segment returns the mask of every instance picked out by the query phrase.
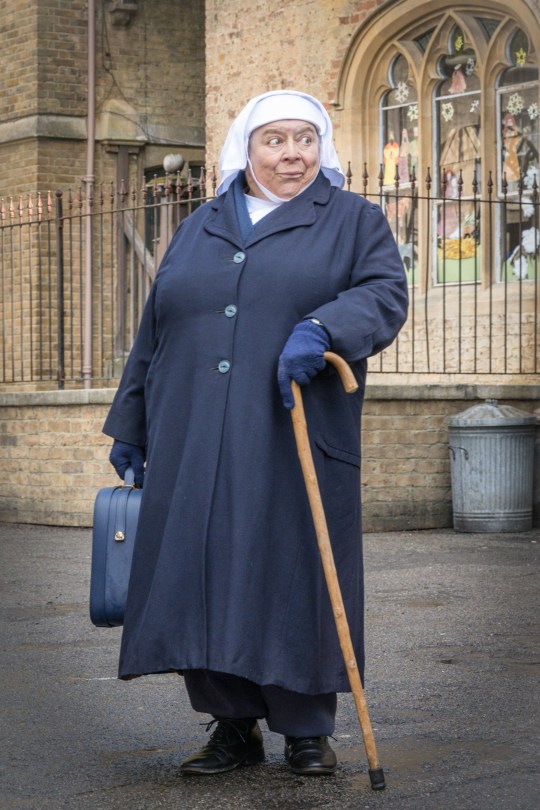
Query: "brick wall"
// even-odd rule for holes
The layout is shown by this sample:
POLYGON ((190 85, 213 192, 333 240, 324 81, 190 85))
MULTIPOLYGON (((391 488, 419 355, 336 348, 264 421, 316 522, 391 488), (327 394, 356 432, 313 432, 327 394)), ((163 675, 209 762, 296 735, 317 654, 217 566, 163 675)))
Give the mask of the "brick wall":
MULTIPOLYGON (((155 0, 151 3, 141 0, 128 25, 116 25, 111 2, 96 2, 96 137, 94 201, 104 187, 109 209, 109 187, 121 179, 141 190, 145 170, 161 166, 165 154, 178 151, 187 159, 201 164, 204 154, 204 3, 199 0, 155 0)), ((77 201, 85 199, 87 114, 88 0, 0 0, 0 88, 0 201, 3 224, 10 224, 9 207, 13 197, 16 225, 32 220, 27 197, 31 192, 36 215, 36 192, 53 192, 60 187, 64 193, 64 213, 69 215, 68 190, 74 195, 74 213, 81 212, 77 201), (20 194, 25 212, 20 219, 17 210, 20 194)), ((0 235, 3 247, 4 311, 4 356, 8 358, 6 378, 10 382, 12 357, 16 366, 40 362, 39 351, 20 339, 27 331, 37 333, 37 300, 49 294, 48 277, 40 288, 33 259, 27 231, 9 228, 0 235)), ((65 307, 71 323, 69 360, 77 375, 80 370, 79 343, 80 321, 80 281, 85 239, 84 229, 68 234, 69 223, 63 234, 72 241, 66 247, 66 266, 71 261, 75 269, 74 283, 67 279, 65 307)), ((102 245, 94 244, 94 294, 97 300, 101 292, 100 262, 112 267, 117 258, 106 233, 102 245)), ((55 269, 54 246, 50 266, 55 269)), ((110 314, 104 299, 105 319, 110 314)))
POLYGON ((37 31, 37 3, 33 0, 0 0, 0 40, 2 44, 0 51, 0 70, 2 89, 0 100, 0 122, 13 120, 19 117, 37 112, 37 98, 38 76, 36 53, 38 40, 37 31))
POLYGON ((115 26, 105 4, 97 4, 98 43, 97 47, 98 61, 103 65, 98 75, 97 94, 98 109, 108 98, 120 98, 136 111, 142 124, 163 125, 171 128, 189 126, 202 128, 204 124, 204 3, 199 0, 154 0, 150 3, 140 0, 137 12, 128 26, 115 26))
POLYGON ((36 141, 25 141, 20 142, 0 144, 0 196, 6 205, 9 204, 9 198, 13 195, 22 194, 35 190, 37 184, 38 170, 38 145, 36 141))
MULTIPOLYGON (((274 0, 273 4, 259 0, 206 0, 206 22, 207 152, 209 165, 216 164, 229 125, 244 104, 252 97, 266 91, 287 87, 306 91, 322 100, 332 117, 340 73, 351 43, 363 22, 381 6, 396 6, 396 15, 400 14, 400 0, 295 0, 274 0)), ((386 46, 385 32, 381 31, 373 45, 376 49, 386 46)), ((432 10, 452 7, 452 2, 432 2, 432 10)), ((341 156, 342 162, 353 159, 349 145, 341 156)), ((523 3, 523 9, 540 7, 539 0, 523 3)), ((510 11, 510 4, 496 2, 497 11, 510 11)), ((340 144, 339 122, 335 122, 336 140, 340 144)), ((360 140, 355 132, 356 147, 360 140)), ((356 170, 359 179, 361 170, 360 166, 356 170)))
POLYGON ((453 404, 446 401, 401 400, 387 401, 367 399, 364 411, 362 439, 363 448, 362 479, 364 523, 367 529, 376 529, 381 526, 387 529, 421 528, 451 525, 451 496, 449 474, 448 443, 444 421, 453 404))
MULTIPOLYGON (((429 387, 374 385, 368 386, 364 411, 362 479, 365 530, 374 531, 444 527, 452 524, 447 417, 461 412, 479 399, 495 398, 531 413, 540 405, 540 386, 433 386, 429 387)), ((108 462, 110 439, 100 432, 113 395, 111 390, 0 394, 0 438, 3 478, 0 494, 0 521, 82 526, 91 525, 94 495, 100 487, 114 485, 117 479, 108 462)), ((536 496, 537 500, 540 467, 537 471, 536 496)), ((540 521, 540 506, 538 502, 537 517, 540 521)))
MULTIPOLYGON (((452 526, 452 503, 447 418, 462 412, 476 403, 469 400, 493 398, 503 403, 505 395, 513 397, 507 403, 525 412, 533 412, 538 405, 539 386, 531 386, 530 392, 536 391, 536 400, 513 398, 523 396, 526 386, 470 386, 431 386, 428 394, 426 387, 407 386, 405 390, 399 386, 382 386, 376 384, 369 388, 364 408, 362 438, 363 451, 362 466, 363 514, 365 528, 370 531, 418 529, 452 526), (401 390, 401 396, 388 400, 387 396, 395 396, 401 390)), ((537 461, 536 499, 539 499, 540 468, 537 461)), ((540 502, 535 507, 537 521, 540 526, 540 502)))
MULTIPOLYGON (((96 113, 97 125, 96 180, 115 181, 115 163, 110 142, 132 143, 137 160, 138 180, 146 167, 162 160, 163 155, 184 143, 188 152, 196 147, 199 160, 204 152, 204 3, 199 0, 155 0, 151 3, 141 1, 128 25, 116 25, 109 2, 96 2, 96 113)), ((0 0, 0 70, 2 89, 0 96, 0 197, 40 189, 79 184, 86 172, 87 60, 87 0, 0 0), (26 157, 12 160, 11 155, 19 146, 26 157)))
POLYGON ((206 41, 207 143, 208 165, 216 164, 228 127, 241 108, 251 97, 267 91, 286 87, 306 91, 320 99, 326 105, 331 105, 335 98, 338 74, 352 36, 366 16, 381 4, 383 0, 362 0, 355 2, 320 0, 277 0, 270 4, 257 0, 235 0, 225 3, 220 0, 206 0, 206 41))
POLYGON ((92 502, 98 488, 114 484, 115 476, 107 460, 109 439, 100 432, 108 407, 105 401, 112 398, 112 392, 98 392, 97 401, 87 396, 90 392, 48 392, 41 394, 18 394, 0 395, 0 442, 4 472, 4 483, 0 497, 0 521, 61 525, 87 526, 91 524, 92 502))
POLYGON ((77 116, 86 116, 87 99, 87 0, 42 0, 38 3, 37 30, 37 48, 36 55, 38 72, 37 111, 41 114, 55 114, 77 116))
POLYGON ((64 139, 60 145, 57 141, 47 139, 37 140, 38 153, 37 166, 37 180, 38 190, 43 192, 50 189, 53 194, 56 189, 60 188, 66 193, 71 186, 74 193, 81 185, 81 178, 86 174, 86 146, 84 141, 64 139))

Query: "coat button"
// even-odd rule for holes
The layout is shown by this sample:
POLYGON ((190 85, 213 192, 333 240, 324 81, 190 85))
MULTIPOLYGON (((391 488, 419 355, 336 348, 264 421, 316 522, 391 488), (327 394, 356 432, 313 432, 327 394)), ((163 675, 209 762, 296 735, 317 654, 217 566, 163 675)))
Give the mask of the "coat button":
POLYGON ((236 263, 241 263, 245 260, 246 256, 245 252, 239 251, 233 257, 233 261, 236 263))
POLYGON ((230 369, 231 365, 229 361, 225 360, 223 360, 219 362, 218 367, 218 371, 223 374, 228 373, 230 369))
POLYGON ((237 312, 237 307, 233 304, 229 305, 225 308, 224 313, 226 317, 231 318, 235 316, 237 312))

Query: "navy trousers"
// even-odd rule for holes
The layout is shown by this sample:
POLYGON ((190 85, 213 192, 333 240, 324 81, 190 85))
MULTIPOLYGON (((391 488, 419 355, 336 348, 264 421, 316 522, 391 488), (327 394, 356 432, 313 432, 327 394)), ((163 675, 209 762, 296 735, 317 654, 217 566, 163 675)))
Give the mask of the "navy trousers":
POLYGON ((244 678, 224 673, 207 670, 184 670, 183 674, 191 705, 195 711, 207 713, 218 719, 237 719, 250 718, 265 719, 270 730, 287 736, 302 737, 328 736, 334 732, 337 701, 336 693, 328 693, 316 695, 307 695, 287 690, 273 685, 261 686, 244 678))

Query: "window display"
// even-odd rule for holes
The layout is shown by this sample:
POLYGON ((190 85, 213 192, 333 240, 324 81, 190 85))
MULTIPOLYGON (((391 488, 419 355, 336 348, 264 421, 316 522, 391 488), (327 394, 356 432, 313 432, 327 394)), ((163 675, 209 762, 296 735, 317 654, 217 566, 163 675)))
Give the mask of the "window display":
POLYGON ((417 255, 417 238, 415 220, 416 202, 411 197, 412 180, 417 181, 418 159, 418 99, 415 85, 410 75, 406 59, 400 55, 392 63, 390 71, 390 81, 393 89, 387 93, 382 106, 382 177, 383 207, 397 242, 410 284, 415 282, 417 255))
POLYGON ((439 60, 439 73, 444 79, 439 87, 435 102, 438 122, 437 164, 439 168, 439 194, 442 199, 436 203, 437 213, 437 282, 462 281, 474 281, 478 279, 480 270, 480 236, 478 204, 474 198, 480 194, 481 162, 480 86, 477 70, 477 62, 474 50, 468 45, 461 29, 455 27, 450 38, 449 52, 439 60))
POLYGON ((540 259, 540 106, 537 58, 526 33, 507 18, 478 17, 469 11, 460 15, 449 15, 440 28, 415 29, 413 38, 399 41, 399 51, 387 64, 387 89, 380 98, 379 159, 379 197, 399 246, 411 285, 429 273, 429 284, 493 281, 521 281, 537 278, 540 259))
POLYGON ((527 36, 519 28, 509 40, 507 49, 508 69, 502 74, 498 92, 500 126, 499 139, 500 166, 499 171, 499 196, 508 203, 501 209, 500 226, 503 259, 500 281, 523 280, 537 277, 540 241, 538 206, 538 195, 540 183, 539 168, 539 138, 538 71, 529 61, 529 44, 527 36))

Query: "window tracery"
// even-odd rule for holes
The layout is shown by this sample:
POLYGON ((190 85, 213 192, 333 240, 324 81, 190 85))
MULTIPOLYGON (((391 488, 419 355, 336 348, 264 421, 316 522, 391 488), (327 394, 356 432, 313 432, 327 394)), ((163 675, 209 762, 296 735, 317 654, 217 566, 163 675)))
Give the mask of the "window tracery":
MULTIPOLYGON (((536 57, 533 46, 522 28, 507 16, 475 15, 442 13, 435 28, 432 16, 424 30, 418 24, 394 41, 394 49, 387 52, 387 84, 379 103, 379 151, 381 200, 393 230, 405 253, 413 258, 417 251, 417 236, 411 223, 414 213, 414 196, 410 195, 411 183, 422 182, 429 171, 434 181, 433 220, 432 236, 434 243, 431 266, 433 284, 461 281, 479 282, 488 270, 493 281, 533 278, 538 264, 525 249, 523 242, 537 254, 540 241, 536 203, 540 184, 539 143, 540 116, 536 57), (480 200, 494 180, 495 193, 511 201, 497 215, 496 229, 489 224, 480 200), (498 256, 498 272, 493 272, 482 256, 482 233, 490 232, 489 254, 498 256), (415 60, 412 46, 423 62, 415 60)), ((410 273, 410 283, 416 283, 416 273, 410 273)))

